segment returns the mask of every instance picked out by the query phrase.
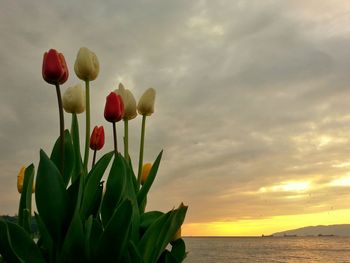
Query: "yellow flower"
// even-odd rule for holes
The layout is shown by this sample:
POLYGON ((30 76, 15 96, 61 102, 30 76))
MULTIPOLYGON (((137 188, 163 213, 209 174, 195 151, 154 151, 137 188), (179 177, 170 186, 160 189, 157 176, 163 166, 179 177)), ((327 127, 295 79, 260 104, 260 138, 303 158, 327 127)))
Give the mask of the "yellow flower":
POLYGON ((81 113, 85 111, 85 97, 84 92, 81 85, 77 83, 77 85, 70 87, 65 91, 62 99, 63 105, 64 110, 68 113, 77 113, 77 114, 81 113))
POLYGON ((172 239, 172 241, 175 241, 181 238, 181 226, 177 231, 172 239))
POLYGON ((154 107, 156 91, 152 88, 148 88, 141 97, 137 106, 138 113, 142 115, 149 116, 154 112, 154 107))
POLYGON ((18 174, 17 179, 17 189, 19 193, 22 193, 23 185, 24 178, 25 172, 25 168, 26 167, 22 166, 18 174))
MULTIPOLYGON (((19 193, 22 193, 23 187, 24 178, 26 169, 24 166, 22 166, 18 174, 17 179, 17 189, 19 193)), ((35 191, 35 185, 33 181, 32 189, 32 193, 36 192, 35 191)))
POLYGON ((152 168, 152 164, 150 163, 145 163, 142 168, 141 179, 141 185, 143 185, 146 181, 150 172, 151 168, 152 168))
POLYGON ((118 89, 117 88, 114 92, 121 96, 124 104, 124 110, 125 110, 123 119, 126 120, 130 120, 134 119, 137 115, 136 108, 136 101, 133 95, 129 89, 125 89, 123 85, 123 84, 120 83, 118 89))
POLYGON ((79 79, 86 81, 90 81, 95 80, 99 73, 99 62, 97 57, 95 53, 91 51, 87 48, 83 47, 79 49, 75 63, 74 68, 74 70, 79 79))

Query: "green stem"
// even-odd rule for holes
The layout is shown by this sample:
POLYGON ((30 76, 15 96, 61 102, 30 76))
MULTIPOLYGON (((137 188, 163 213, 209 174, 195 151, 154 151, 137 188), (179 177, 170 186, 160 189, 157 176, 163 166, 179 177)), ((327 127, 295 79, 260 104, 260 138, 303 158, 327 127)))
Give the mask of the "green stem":
POLYGON ((82 165, 82 160, 80 150, 79 128, 79 127, 77 115, 76 113, 72 113, 71 132, 72 139, 75 155, 75 162, 74 173, 72 173, 72 182, 74 182, 78 179, 81 174, 83 168, 82 165))
POLYGON ((113 122, 113 132, 114 144, 114 148, 115 154, 116 156, 118 152, 117 141, 117 135, 116 128, 116 124, 117 123, 113 122))
POLYGON ((92 165, 91 169, 94 167, 96 159, 96 156, 97 150, 94 150, 93 158, 92 165))
POLYGON ((144 144, 145 131, 146 115, 143 115, 142 118, 141 138, 140 143, 139 161, 138 174, 138 189, 141 183, 141 175, 143 162, 143 158, 144 144))
POLYGON ((85 145, 84 164, 84 169, 87 173, 87 168, 89 156, 89 152, 90 136, 90 94, 89 81, 85 81, 86 91, 85 98, 86 96, 86 130, 85 145))
POLYGON ((58 83, 54 86, 56 86, 56 91, 58 103, 59 112, 60 130, 60 154, 61 158, 60 171, 63 176, 64 170, 64 121, 63 110, 61 94, 59 85, 58 83))
POLYGON ((126 160, 129 160, 128 147, 128 121, 126 118, 124 121, 124 156, 126 160))

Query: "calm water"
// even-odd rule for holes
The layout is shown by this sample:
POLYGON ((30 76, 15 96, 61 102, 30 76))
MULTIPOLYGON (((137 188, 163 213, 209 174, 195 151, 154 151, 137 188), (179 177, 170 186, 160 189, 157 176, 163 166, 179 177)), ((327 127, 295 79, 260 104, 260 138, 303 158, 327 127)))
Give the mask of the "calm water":
POLYGON ((193 237, 189 238, 184 238, 189 252, 188 256, 184 262, 187 263, 212 263, 247 262, 252 263, 259 262, 270 263, 277 262, 306 263, 323 262, 330 263, 334 262, 341 263, 350 262, 350 237, 274 237, 270 238, 252 237, 229 237, 202 238, 193 237))

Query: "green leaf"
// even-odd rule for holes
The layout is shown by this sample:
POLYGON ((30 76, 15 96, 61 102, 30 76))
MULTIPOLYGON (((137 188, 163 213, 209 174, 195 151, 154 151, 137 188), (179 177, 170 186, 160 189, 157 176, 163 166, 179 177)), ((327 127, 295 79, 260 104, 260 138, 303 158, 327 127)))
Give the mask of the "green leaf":
POLYGON ((69 227, 63 244, 61 257, 60 257, 62 262, 69 263, 82 262, 86 262, 85 256, 84 237, 83 225, 80 216, 80 215, 77 211, 73 217, 73 218, 69 227))
POLYGON ((68 204, 68 197, 63 179, 54 163, 48 158, 44 151, 40 150, 40 161, 37 175, 35 196, 37 208, 40 216, 54 241, 60 243, 63 238, 67 224, 70 220, 67 216, 69 207, 68 204))
POLYGON ((32 193, 32 189, 34 177, 34 165, 32 164, 26 168, 25 171, 23 185, 20 201, 19 205, 18 218, 19 225, 23 227, 30 233, 31 231, 30 226, 28 229, 28 224, 29 226, 31 225, 30 220, 31 222, 31 213, 32 193), (26 218, 24 215, 24 210, 26 210, 26 218), (29 218, 28 216, 29 213, 29 218))
POLYGON ((101 210, 102 219, 103 225, 107 224, 110 217, 115 208, 120 203, 121 197, 129 199, 132 205, 132 228, 131 233, 132 239, 136 244, 139 239, 139 229, 140 217, 136 194, 133 180, 133 176, 134 176, 130 167, 126 160, 119 153, 114 161, 107 181, 106 192, 102 203, 101 210))
POLYGON ((138 185, 137 178, 136 176, 133 168, 131 159, 129 158, 130 159, 125 159, 126 163, 127 163, 130 170, 131 178, 132 176, 132 180, 134 187, 136 195, 137 194, 139 190, 138 185))
POLYGON ((142 257, 144 261, 145 262, 149 263, 153 263, 157 261, 158 257, 160 256, 162 252, 165 248, 162 247, 162 243, 159 241, 161 232, 170 217, 171 213, 172 212, 169 212, 161 216, 149 227, 146 232, 141 239, 138 245, 138 248, 142 257))
POLYGON ((6 261, 7 262, 14 262, 12 263, 23 262, 17 256, 12 247, 11 243, 10 234, 7 225, 6 221, 4 221, 1 217, 0 220, 0 253, 6 261))
POLYGON ((141 239, 138 245, 139 250, 142 256, 144 261, 148 263, 156 262, 166 247, 170 242, 179 228, 180 228, 184 220, 187 211, 187 207, 181 204, 179 208, 171 211, 161 216, 154 222, 150 225, 141 239))
POLYGON ((22 228, 26 231, 27 231, 27 233, 31 235, 32 232, 31 227, 31 212, 30 214, 29 209, 23 209, 23 224, 22 228))
POLYGON ((101 202, 103 194, 103 187, 104 181, 102 181, 98 187, 96 191, 96 197, 94 201, 94 203, 92 207, 93 208, 91 212, 93 216, 97 217, 98 216, 99 216, 101 202))
POLYGON ((80 204, 79 197, 80 180, 75 180, 69 187, 66 192, 67 192, 68 200, 68 208, 67 213, 70 219, 71 218, 72 218, 76 210, 79 211, 80 204))
POLYGON ((87 179, 84 191, 83 199, 81 207, 81 214, 82 214, 84 218, 86 218, 92 213, 95 208, 97 200, 100 199, 100 195, 96 189, 98 189, 100 184, 101 179, 109 163, 114 154, 114 152, 110 152, 106 154, 95 164, 95 166, 90 172, 87 179))
POLYGON ((10 238, 11 238, 11 243, 13 250, 18 257, 22 262, 26 262, 45 263, 45 261, 39 249, 31 238, 29 234, 22 228, 16 224, 9 222, 7 222, 8 229, 10 238))
POLYGON ((141 220, 140 227, 143 228, 147 228, 155 221, 161 216, 165 214, 164 213, 159 211, 150 211, 141 215, 141 220))
POLYGON ((115 158, 112 165, 107 181, 105 195, 104 195, 101 207, 101 212, 102 222, 105 227, 108 223, 108 222, 112 216, 113 212, 118 205, 121 200, 122 196, 124 192, 126 181, 126 168, 123 159, 119 153, 115 158))
POLYGON ((127 247, 129 240, 130 231, 132 214, 132 203, 127 199, 122 202, 120 206, 115 209, 113 214, 102 235, 98 241, 95 260, 98 260, 98 262, 121 262, 121 258, 125 255, 128 247, 127 247))
MULTIPOLYGON (((64 135, 64 172, 63 177, 64 185, 67 186, 74 170, 75 160, 74 147, 73 149, 72 139, 68 130, 65 130, 64 135)), ((60 171, 61 163, 60 140, 60 137, 59 137, 56 142, 52 151, 50 158, 60 171)))
POLYGON ((153 164, 149 174, 146 181, 138 193, 138 194, 137 198, 139 206, 142 207, 142 204, 146 198, 149 191, 152 185, 157 173, 161 159, 163 151, 161 151, 153 164))
MULTIPOLYGON (((92 215, 88 217, 88 218, 85 222, 85 256, 88 262, 90 262, 90 258, 91 254, 90 253, 91 249, 90 245, 91 235, 93 223, 93 217, 92 215)), ((102 230, 101 231, 102 233, 102 230)))
POLYGON ((178 262, 182 262, 186 257, 186 248, 184 240, 181 238, 175 241, 171 242, 172 247, 171 252, 172 256, 173 254, 174 258, 176 258, 178 262))
POLYGON ((178 263, 182 261, 178 261, 168 250, 164 250, 161 256, 158 260, 157 263, 178 263))
MULTIPOLYGON (((87 244, 86 248, 87 248, 86 254, 87 252, 87 258, 90 259, 89 262, 94 262, 91 258, 96 254, 97 242, 99 240, 103 233, 103 230, 101 222, 97 219, 93 219, 92 221, 91 230, 87 231, 86 232, 86 239, 87 237, 85 244, 87 244)), ((92 216, 90 216, 89 219, 92 218, 92 216)))
POLYGON ((114 155, 114 151, 110 151, 102 156, 92 168, 88 174, 87 174, 85 182, 87 184, 88 181, 91 180, 96 183, 93 185, 97 184, 96 181, 100 182, 101 179, 104 173, 110 162, 110 161, 114 155), (89 178, 93 177, 96 179, 91 179, 89 178))
POLYGON ((35 214, 34 212, 36 221, 40 235, 40 239, 42 244, 42 250, 47 251, 48 256, 49 255, 52 255, 53 247, 53 242, 52 238, 45 225, 40 216, 36 212, 35 214))
POLYGON ((123 160, 126 168, 126 171, 125 176, 126 176, 124 192, 123 196, 131 201, 132 207, 132 225, 131 236, 132 240, 136 243, 138 243, 140 236, 139 226, 140 224, 140 211, 138 205, 136 192, 134 183, 134 179, 136 182, 136 179, 129 162, 122 157, 123 160))
POLYGON ((129 258, 128 262, 133 263, 142 263, 143 261, 141 256, 138 250, 138 249, 134 243, 130 239, 128 249, 129 255, 128 259, 129 258))
POLYGON ((78 121, 76 113, 73 113, 72 116, 71 133, 75 159, 74 157, 75 162, 74 167, 74 171, 71 178, 73 183, 77 180, 82 173, 83 169, 83 165, 80 150, 79 128, 79 126, 78 121))

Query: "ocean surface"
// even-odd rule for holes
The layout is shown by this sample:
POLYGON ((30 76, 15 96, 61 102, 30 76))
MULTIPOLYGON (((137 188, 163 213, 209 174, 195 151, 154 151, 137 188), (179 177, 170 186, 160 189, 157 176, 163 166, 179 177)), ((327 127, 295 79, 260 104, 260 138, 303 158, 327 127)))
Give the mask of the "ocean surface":
POLYGON ((326 263, 350 263, 350 237, 326 236, 322 237, 231 237, 184 237, 188 253, 185 263, 227 263, 232 262, 253 263, 257 262, 272 263, 278 262, 303 263, 325 262, 326 263))

